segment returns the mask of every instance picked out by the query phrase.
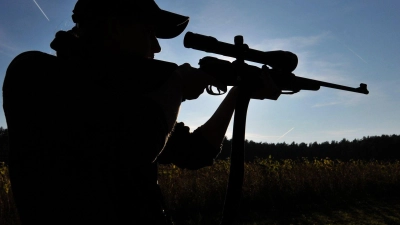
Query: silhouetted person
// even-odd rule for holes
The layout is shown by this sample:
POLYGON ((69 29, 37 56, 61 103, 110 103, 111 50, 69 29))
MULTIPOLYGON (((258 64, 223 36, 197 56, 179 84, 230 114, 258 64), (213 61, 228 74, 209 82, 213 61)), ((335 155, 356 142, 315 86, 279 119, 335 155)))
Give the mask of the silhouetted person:
MULTIPOLYGON (((161 193, 157 183, 157 163, 173 163, 183 168, 196 169, 212 165, 221 148, 222 141, 234 110, 237 88, 232 88, 214 114, 208 121, 193 132, 182 123, 176 123, 181 101, 197 99, 208 84, 219 85, 211 76, 185 63, 177 68, 154 59, 154 54, 161 51, 157 38, 173 38, 182 33, 189 21, 188 17, 161 10, 153 0, 123 1, 78 0, 73 12, 73 19, 76 25, 71 31, 59 31, 50 46, 56 50, 57 56, 37 51, 28 51, 20 54, 9 65, 3 87, 4 109, 10 136, 10 176, 15 200, 23 225, 30 224, 171 224, 163 207, 161 193)), ((267 74, 263 74, 264 87, 253 93, 252 98, 277 100, 280 93, 267 74)))

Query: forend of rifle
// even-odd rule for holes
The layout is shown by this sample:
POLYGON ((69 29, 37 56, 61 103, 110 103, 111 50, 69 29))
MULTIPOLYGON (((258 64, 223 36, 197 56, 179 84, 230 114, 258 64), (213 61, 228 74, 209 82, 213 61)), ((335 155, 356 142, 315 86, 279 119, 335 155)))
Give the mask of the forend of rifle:
POLYGON ((298 56, 291 52, 279 50, 275 51, 267 51, 265 52, 249 48, 244 49, 236 45, 223 42, 219 41, 215 38, 211 36, 207 36, 190 32, 186 32, 184 39, 184 46, 187 48, 191 48, 207 52, 226 56, 236 58, 241 58, 248 61, 259 63, 270 66, 270 67, 288 72, 294 71, 297 66, 298 62, 298 56))

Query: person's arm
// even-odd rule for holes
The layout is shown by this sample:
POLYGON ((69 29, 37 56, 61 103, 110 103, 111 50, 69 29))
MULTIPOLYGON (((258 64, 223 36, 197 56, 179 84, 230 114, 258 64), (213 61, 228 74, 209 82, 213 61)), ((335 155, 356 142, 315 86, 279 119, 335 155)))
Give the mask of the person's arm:
POLYGON ((159 104, 164 112, 168 128, 168 134, 172 131, 177 119, 182 101, 186 100, 190 100, 197 99, 204 91, 207 86, 211 84, 217 87, 220 85, 213 77, 198 69, 192 67, 186 63, 179 67, 159 89, 145 95, 153 100, 158 104, 159 104))
MULTIPOLYGON (((181 123, 176 124, 171 136, 158 160, 159 163, 173 163, 182 168, 192 169, 193 170, 212 165, 215 159, 220 152, 224 138, 235 108, 238 91, 238 87, 233 87, 208 121, 191 133, 188 127, 181 123)), ((280 91, 275 85, 266 73, 263 77, 264 87, 253 92, 250 96, 254 99, 266 99, 277 100, 280 95, 280 91)))
POLYGON ((201 133, 209 143, 209 144, 215 148, 220 148, 226 133, 228 127, 235 109, 236 102, 236 98, 238 93, 237 87, 232 87, 229 91, 226 97, 221 103, 217 109, 207 122, 204 123, 199 129, 201 133))
MULTIPOLYGON (((238 87, 233 87, 228 93, 227 95, 210 119, 203 125, 199 128, 202 134, 214 148, 220 147, 223 141, 232 116, 235 109, 236 101, 238 93, 238 87)), ((263 99, 277 100, 279 97, 281 92, 266 72, 268 72, 264 70, 261 76, 263 83, 263 87, 259 89, 254 91, 250 94, 252 99, 265 100, 263 99)))
POLYGON ((176 124, 166 145, 162 152, 158 158, 158 162, 162 164, 167 164, 172 163, 178 166, 178 167, 192 170, 196 170, 207 166, 211 166, 221 151, 222 143, 228 126, 234 111, 237 92, 237 88, 233 87, 209 120, 201 126, 192 132, 190 132, 190 129, 181 122, 176 124))

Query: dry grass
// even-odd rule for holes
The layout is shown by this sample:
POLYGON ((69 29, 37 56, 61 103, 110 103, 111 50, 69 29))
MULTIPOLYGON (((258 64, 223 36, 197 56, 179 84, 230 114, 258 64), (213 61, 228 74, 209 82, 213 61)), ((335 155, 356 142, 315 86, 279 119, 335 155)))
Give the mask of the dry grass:
MULTIPOLYGON (((311 214, 322 218, 321 213, 315 213, 319 208, 332 209, 332 205, 350 205, 353 199, 369 199, 373 197, 385 197, 389 196, 400 197, 400 193, 396 193, 400 186, 400 162, 360 161, 341 162, 328 159, 300 160, 282 160, 267 159, 245 164, 245 176, 240 213, 238 217, 241 221, 265 221, 265 215, 276 215, 283 211, 287 212, 301 207, 303 209, 309 207, 311 214)), ((164 193, 167 205, 178 224, 218 224, 223 204, 226 189, 229 167, 229 161, 217 161, 214 166, 205 168, 195 171, 183 170, 171 165, 160 165, 159 176, 159 182, 164 193)), ((18 218, 13 204, 7 167, 0 165, 0 225, 11 225, 18 224, 18 218)), ((399 221, 399 212, 392 221, 399 221)), ((307 219, 302 218, 301 224, 307 224, 307 219)), ((247 223, 242 224, 266 224, 262 222, 247 223)), ((272 224, 283 224, 278 222, 268 221, 272 224)), ((346 224, 357 224, 347 220, 346 224)), ((346 215, 351 212, 347 210, 346 215)), ((330 221, 328 217, 325 221, 330 221)))
MULTIPOLYGON (((336 161, 328 159, 300 160, 280 160, 267 159, 245 164, 245 177, 241 207, 239 217, 245 218, 250 215, 257 217, 270 212, 291 211, 310 206, 314 210, 324 205, 328 207, 350 203, 353 199, 367 199, 373 197, 384 197, 390 195, 400 196, 397 192, 400 187, 400 162, 364 161, 359 160, 347 162, 336 161)), ((195 171, 182 170, 171 165, 161 165, 160 170, 160 177, 159 182, 165 194, 167 204, 175 218, 186 220, 204 221, 199 224, 217 224, 206 220, 206 218, 213 220, 220 217, 225 193, 229 167, 229 161, 217 161, 214 166, 195 171)))
POLYGON ((18 218, 17 213, 13 200, 10 180, 9 179, 8 169, 3 162, 0 162, 0 224, 3 225, 19 225, 20 223, 18 218))

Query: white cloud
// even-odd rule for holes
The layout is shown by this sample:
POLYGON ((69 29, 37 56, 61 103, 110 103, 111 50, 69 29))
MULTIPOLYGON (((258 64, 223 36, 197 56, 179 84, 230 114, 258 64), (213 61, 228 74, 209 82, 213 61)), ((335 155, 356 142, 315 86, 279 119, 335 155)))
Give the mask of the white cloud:
POLYGON ((342 61, 328 61, 327 59, 321 58, 321 54, 317 46, 332 38, 331 32, 325 31, 317 35, 305 36, 298 36, 283 38, 267 39, 255 44, 251 45, 254 49, 269 49, 270 51, 277 50, 281 50, 290 51, 296 54, 299 60, 298 65, 294 73, 297 76, 329 82, 333 83, 335 82, 340 83, 348 80, 348 77, 345 75, 347 63, 342 61))
POLYGON ((303 57, 302 63, 299 67, 296 75, 332 83, 341 83, 346 81, 349 79, 345 75, 345 68, 346 64, 341 62, 330 62, 326 61, 318 60, 311 56, 303 57))
POLYGON ((269 49, 269 51, 277 50, 281 50, 290 51, 296 52, 305 48, 308 48, 319 44, 328 38, 331 37, 330 32, 323 32, 321 33, 316 35, 310 36, 296 36, 284 38, 266 39, 257 44, 253 44, 251 45, 253 49, 269 49))

